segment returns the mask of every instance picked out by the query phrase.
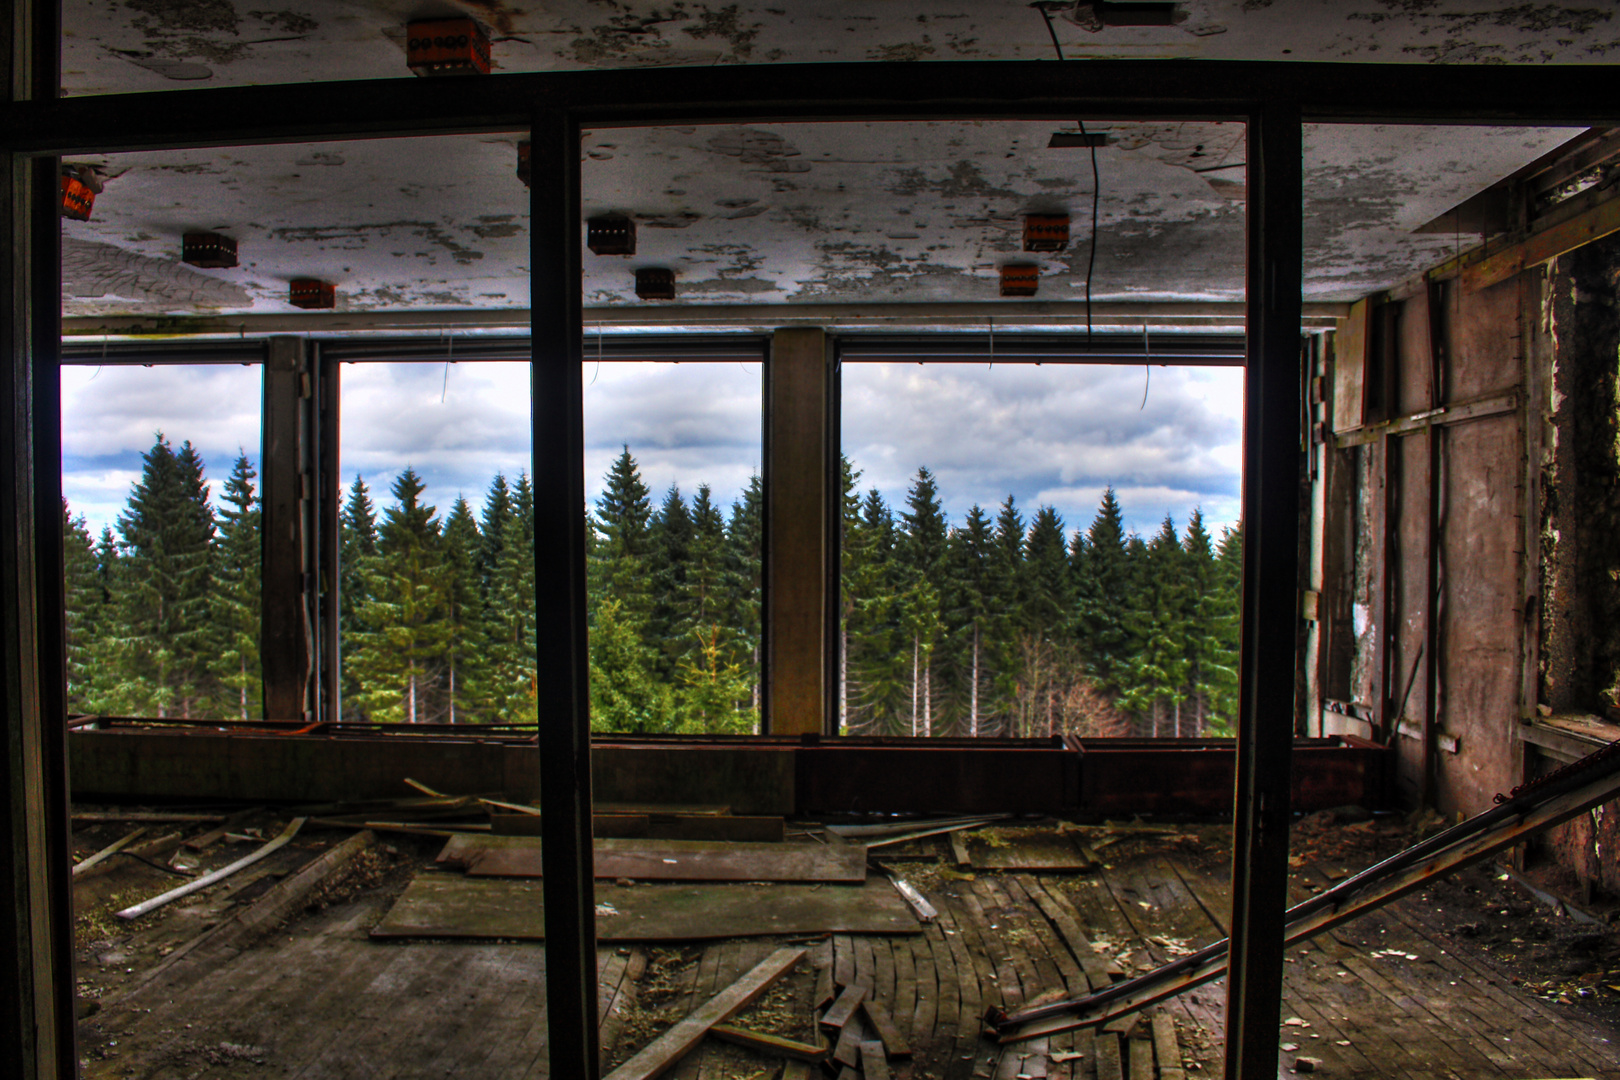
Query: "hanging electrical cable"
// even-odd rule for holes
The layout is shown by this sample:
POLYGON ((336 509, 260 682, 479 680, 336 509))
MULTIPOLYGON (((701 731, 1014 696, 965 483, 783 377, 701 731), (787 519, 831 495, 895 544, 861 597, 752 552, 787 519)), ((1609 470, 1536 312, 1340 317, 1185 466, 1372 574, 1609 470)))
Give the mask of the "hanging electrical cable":
MULTIPOLYGON (((1089 137, 1083 120, 1077 121, 1082 139, 1089 147, 1092 178, 1091 230, 1088 246, 1088 255, 1085 291, 1087 351, 1091 351, 1093 338, 1092 287, 1096 257, 1099 215, 1100 187, 1096 145, 1089 137)), ((1048 4, 1043 2, 1033 5, 1042 15, 1059 62, 1064 62, 1065 58, 1051 18, 1048 4)))

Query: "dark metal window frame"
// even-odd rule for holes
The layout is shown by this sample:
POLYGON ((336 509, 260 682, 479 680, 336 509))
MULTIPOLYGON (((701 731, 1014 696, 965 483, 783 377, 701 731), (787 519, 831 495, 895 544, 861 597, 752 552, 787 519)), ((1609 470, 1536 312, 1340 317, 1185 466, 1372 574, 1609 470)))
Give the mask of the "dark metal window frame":
MULTIPOLYGON (((582 127, 733 121, 1014 118, 1233 119, 1248 122, 1247 365, 1243 511, 1247 523, 1226 1068, 1227 1077, 1274 1077, 1282 977, 1281 913, 1285 903, 1296 571, 1298 412, 1300 380, 1302 121, 1613 124, 1620 118, 1620 86, 1611 67, 1451 66, 1184 61, 866 63, 518 74, 451 80, 388 79, 60 99, 59 12, 55 2, 31 0, 5 21, 5 105, 0 106, 5 267, 0 284, 9 406, 0 411, 0 442, 10 463, 0 487, 0 631, 6 653, 0 707, 7 738, 3 782, 11 813, 9 842, 0 853, 1 1021, 25 1071, 42 1077, 74 1072, 66 777, 61 688, 59 481, 59 401, 50 377, 58 364, 60 328, 56 157, 70 153, 529 129, 533 143, 531 329, 535 357, 535 460, 570 461, 582 453, 580 364, 556 360, 582 355, 579 140, 582 127)), ((599 1073, 596 1016, 584 594, 583 474, 565 467, 537 476, 537 504, 560 508, 537 523, 537 556, 551 571, 538 582, 543 680, 554 689, 549 721, 540 727, 552 1075, 591 1078, 599 1073)))

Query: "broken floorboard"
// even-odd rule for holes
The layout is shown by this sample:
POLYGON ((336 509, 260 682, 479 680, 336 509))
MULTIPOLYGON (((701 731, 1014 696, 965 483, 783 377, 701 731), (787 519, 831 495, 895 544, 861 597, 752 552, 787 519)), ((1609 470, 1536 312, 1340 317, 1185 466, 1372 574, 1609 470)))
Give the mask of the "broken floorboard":
MULTIPOLYGON (((887 881, 879 879, 861 886, 751 885, 682 885, 600 886, 595 892, 599 941, 691 941, 723 938, 826 933, 901 934, 918 932, 918 923, 910 909, 887 881)), ((415 879, 371 934, 376 938, 489 938, 537 940, 544 938, 543 885, 535 880, 467 877, 457 874, 424 872, 415 879)))
MULTIPOLYGON (((655 881, 760 881, 859 884, 866 880, 866 851, 862 845, 830 845, 791 843, 725 843, 702 841, 635 839, 603 839, 594 844, 595 876, 600 879, 628 879, 655 881)), ((450 838, 437 862, 464 868, 471 877, 539 877, 542 873, 540 841, 526 837, 467 835, 450 838)))

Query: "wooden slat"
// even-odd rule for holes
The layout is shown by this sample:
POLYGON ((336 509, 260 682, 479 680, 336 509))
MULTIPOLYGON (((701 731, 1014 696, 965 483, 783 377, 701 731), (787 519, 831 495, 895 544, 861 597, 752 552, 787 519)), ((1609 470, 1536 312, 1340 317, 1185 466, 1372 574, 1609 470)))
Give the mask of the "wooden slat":
POLYGON ((759 1052, 768 1056, 777 1056, 819 1064, 829 1058, 829 1050, 824 1046, 813 1045, 774 1034, 757 1032, 729 1024, 719 1024, 712 1027, 709 1033, 718 1038, 759 1052))
POLYGON ((305 818, 294 818, 278 836, 248 855, 229 864, 209 874, 157 896, 117 912, 118 917, 128 920, 137 918, 175 900, 207 888, 244 868, 261 860, 287 844, 304 824, 305 818))
POLYGON ((1153 1042, 1145 1038, 1130 1038, 1128 1042, 1129 1075, 1132 1080, 1150 1080, 1154 1076, 1153 1061, 1153 1042))
POLYGON ((862 1042, 860 1049, 861 1057, 861 1067, 865 1080, 890 1080, 891 1074, 885 1055, 884 1043, 877 1041, 862 1042))
POLYGON ((103 862, 108 858, 124 849, 147 832, 147 828, 143 826, 134 830, 115 842, 103 848, 94 854, 77 863, 72 867, 71 876, 77 877, 85 871, 103 862))
POLYGON ((1098 1034, 1095 1038, 1096 1076, 1098 1080, 1124 1080, 1124 1067, 1120 1038, 1115 1034, 1098 1034))
POLYGON ((832 1060, 847 1067, 858 1068, 860 1061, 860 1044, 866 1040, 865 1027, 858 1016, 851 1016, 839 1029, 839 1036, 832 1053, 832 1060))
MULTIPOLYGON (((881 934, 918 932, 913 913, 885 882, 873 886, 828 887, 800 884, 775 885, 766 894, 756 887, 738 884, 631 886, 599 886, 595 891, 597 935, 604 941, 698 940, 853 931, 881 934)), ((377 938, 422 937, 541 939, 545 938, 543 888, 537 879, 471 878, 456 874, 424 873, 415 879, 371 932, 377 938)))
POLYGON ((843 1028, 854 1015, 867 993, 867 988, 852 984, 845 987, 839 997, 820 1019, 821 1026, 829 1030, 843 1028))
MULTIPOLYGON (((866 851, 859 845, 828 846, 816 844, 748 843, 646 839, 606 839, 593 846, 596 878, 672 881, 767 881, 860 884, 866 880, 866 851)), ((540 841, 526 837, 469 835, 452 837, 436 860, 441 864, 464 867, 469 876, 538 877, 543 873, 540 841)))
POLYGON ((909 1043, 896 1026, 887 1009, 876 1001, 867 998, 861 1002, 862 1010, 889 1057, 902 1059, 911 1057, 912 1051, 909 1043))
POLYGON ((775 951, 751 971, 658 1037, 642 1050, 609 1074, 606 1080, 648 1080, 659 1075, 700 1041, 713 1025, 727 1020, 764 992, 772 982, 787 971, 805 955, 803 948, 788 948, 775 951))
POLYGON ((1475 292, 1508 279, 1521 272, 1620 230, 1620 199, 1612 198, 1568 220, 1531 235, 1474 265, 1464 269, 1461 276, 1463 287, 1470 292, 1475 292))

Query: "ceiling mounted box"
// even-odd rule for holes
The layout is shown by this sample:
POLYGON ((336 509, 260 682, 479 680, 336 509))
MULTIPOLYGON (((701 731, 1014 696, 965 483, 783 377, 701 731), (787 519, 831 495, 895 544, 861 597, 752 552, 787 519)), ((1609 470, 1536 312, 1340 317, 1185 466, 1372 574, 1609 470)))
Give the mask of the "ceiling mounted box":
POLYGON ((87 222, 90 218, 96 192, 76 177, 65 173, 61 177, 61 213, 64 218, 87 222))
POLYGON ((200 268, 232 268, 238 265, 237 240, 220 234, 208 232, 188 232, 183 235, 182 262, 200 268))
POLYGON ((335 307, 335 285, 318 279, 295 279, 290 282, 289 302, 296 307, 307 309, 331 309, 335 307))
POLYGON ((1025 215, 1023 234, 1023 250, 1033 252, 1049 252, 1062 250, 1068 246, 1070 235, 1070 219, 1068 215, 1043 214, 1037 215, 1025 215))
POLYGON ((591 218, 587 223, 587 248, 597 255, 633 255, 636 251, 636 232, 634 220, 621 214, 591 218))
POLYGON ((525 187, 531 186, 531 168, 532 146, 530 141, 520 141, 517 146, 517 175, 525 187))
POLYGON ((469 18, 412 21, 407 26, 407 65, 413 73, 423 75, 488 74, 491 69, 489 38, 476 20, 469 18))
POLYGON ((635 289, 637 297, 644 300, 662 300, 671 301, 675 299, 674 274, 672 270, 665 268, 640 268, 635 271, 635 289))
POLYGON ((1000 295, 1004 297, 1025 297, 1035 295, 1038 288, 1039 268, 1032 264, 1012 264, 1000 266, 1000 295))

